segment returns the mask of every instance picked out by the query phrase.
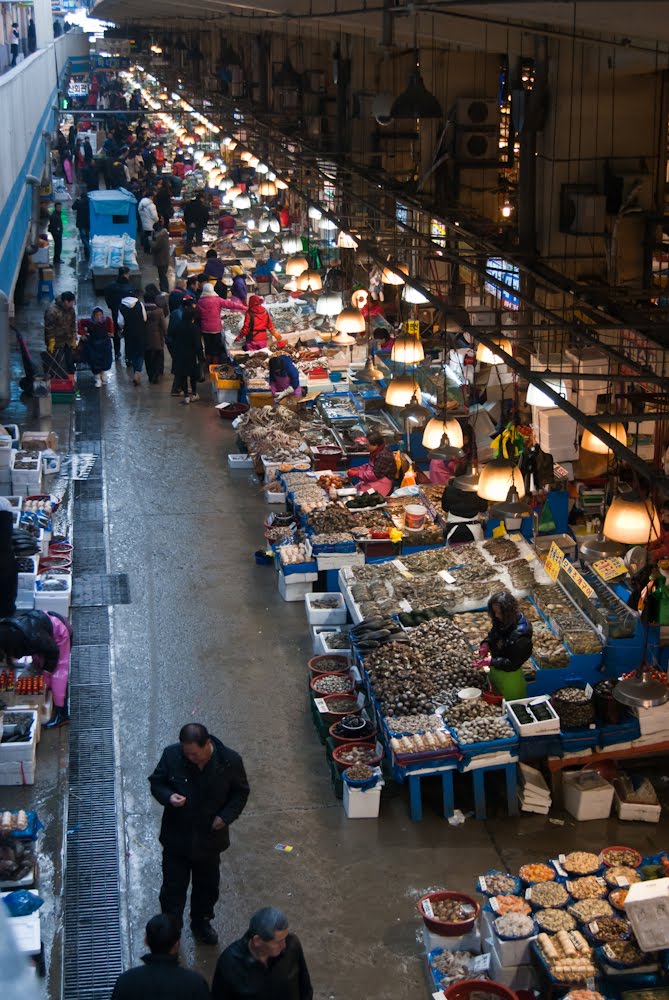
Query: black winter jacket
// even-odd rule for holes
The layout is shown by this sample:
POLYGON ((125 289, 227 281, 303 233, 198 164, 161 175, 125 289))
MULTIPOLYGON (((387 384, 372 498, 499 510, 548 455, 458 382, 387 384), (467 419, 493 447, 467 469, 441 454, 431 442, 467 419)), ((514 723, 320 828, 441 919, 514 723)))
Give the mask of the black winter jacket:
POLYGON ((517 623, 510 628, 504 629, 498 621, 494 621, 492 627, 485 640, 490 648, 491 660, 490 667, 508 672, 518 670, 530 657, 533 649, 532 634, 532 626, 521 612, 517 623))
POLYGON ((166 747, 150 779, 151 794, 164 808, 160 837, 161 844, 167 849, 192 857, 222 852, 230 845, 229 826, 238 818, 245 806, 249 795, 249 787, 241 756, 212 735, 214 753, 209 763, 202 772, 184 757, 179 743, 166 747), (176 809, 168 803, 173 792, 185 796, 186 804, 176 809), (225 822, 224 829, 212 831, 212 823, 217 815, 225 822))
POLYGON ((174 955, 156 955, 148 954, 141 957, 144 965, 133 968, 121 974, 117 980, 112 995, 112 1000, 151 1000, 159 998, 163 1000, 208 1000, 210 995, 206 980, 197 972, 182 968, 178 963, 178 957, 174 955))
POLYGON ((52 673, 57 665, 60 652, 54 638, 53 627, 50 617, 46 612, 35 610, 20 613, 12 617, 0 621, 0 648, 15 660, 27 656, 39 655, 43 657, 45 670, 52 673))

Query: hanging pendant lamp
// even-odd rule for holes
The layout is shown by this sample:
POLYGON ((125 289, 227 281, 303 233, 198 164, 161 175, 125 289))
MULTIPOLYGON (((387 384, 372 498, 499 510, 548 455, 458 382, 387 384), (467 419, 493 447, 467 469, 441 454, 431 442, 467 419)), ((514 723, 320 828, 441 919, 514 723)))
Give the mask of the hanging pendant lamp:
POLYGON ((502 458, 492 459, 481 471, 477 491, 478 496, 491 502, 500 503, 506 500, 510 489, 515 486, 520 499, 525 495, 524 480, 519 468, 510 460, 502 458))
POLYGON ((233 207, 240 211, 243 210, 249 209, 251 205, 250 197, 247 194, 243 193, 234 198, 233 207))
POLYGON ((342 311, 343 305, 341 293, 335 293, 331 292, 320 295, 316 303, 316 311, 318 315, 332 316, 336 316, 342 311))
MULTIPOLYGON (((586 427, 581 440, 581 449, 596 454, 608 456, 612 454, 611 450, 607 444, 592 431, 586 427)), ((606 422, 600 424, 601 429, 616 439, 619 443, 625 446, 627 445, 627 433, 622 423, 616 422, 606 422)))
POLYGON ((406 283, 402 293, 403 300, 409 304, 421 305, 429 304, 429 299, 419 290, 407 284, 406 283))
POLYGON ((365 319, 357 309, 351 308, 346 308, 339 313, 335 321, 335 327, 337 330, 351 334, 355 334, 364 333, 366 326, 365 319))
POLYGON ((420 340, 416 337, 401 337, 395 340, 391 352, 391 359, 393 362, 402 363, 406 365, 416 365, 423 361, 425 356, 423 346, 420 340))
POLYGON ((611 504, 604 520, 603 533, 608 540, 629 546, 634 545, 645 545, 658 539, 660 534, 660 523, 658 514, 652 501, 642 499, 637 493, 630 493, 616 497, 611 504))
MULTIPOLYGON (((476 356, 476 361, 491 365, 500 365, 504 363, 504 359, 499 355, 495 353, 483 343, 479 343, 477 347, 476 356)), ((494 338, 494 341, 502 351, 503 350, 510 355, 512 352, 511 342, 506 338, 494 338)))
POLYGON ((448 462, 455 458, 462 458, 464 454, 461 448, 451 441, 450 436, 444 430, 439 443, 435 447, 428 449, 427 453, 430 460, 439 460, 444 462, 448 462))
POLYGON ((432 412, 421 403, 417 394, 420 390, 415 386, 413 395, 409 403, 403 409, 402 416, 405 424, 412 424, 416 427, 423 427, 430 418, 432 412))
POLYGON ((405 281, 404 275, 409 275, 409 269, 407 265, 399 263, 393 260, 389 260, 388 264, 392 267, 384 266, 382 270, 382 283, 390 285, 403 285, 405 281), (403 273, 398 275, 398 271, 403 273))
POLYGON ((472 465, 471 469, 466 473, 453 479, 452 484, 458 489, 464 492, 471 492, 476 493, 478 489, 479 479, 479 473, 477 465, 472 465))
POLYGON ((417 386, 413 377, 407 375, 403 375, 392 379, 387 386, 385 394, 385 402, 389 405, 396 407, 403 407, 411 403, 414 394, 418 402, 422 402, 422 396, 420 390, 417 386))
POLYGON ((300 254, 303 248, 302 241, 298 236, 286 236, 282 241, 282 248, 285 253, 290 254, 300 254))
POLYGON ((462 448, 464 444, 464 438, 462 428, 457 420, 444 417, 432 417, 426 425, 422 440, 423 446, 428 450, 439 447, 444 434, 446 434, 451 445, 456 448, 462 448))
POLYGON ((301 255, 288 258, 286 263, 285 272, 287 275, 297 277, 307 270, 309 266, 307 258, 301 255))
POLYGON ((350 249, 354 250, 358 248, 358 243, 353 234, 343 231, 338 232, 337 243, 338 248, 350 249))
POLYGON ((410 75, 407 87, 393 102, 390 109, 390 117, 394 119, 401 118, 426 119, 443 118, 443 112, 440 104, 436 97, 428 91, 418 67, 416 66, 410 75))
POLYGON ((669 700, 669 687, 661 682, 652 678, 652 667, 645 661, 637 671, 634 677, 618 682, 613 691, 613 698, 627 707, 648 709, 661 706, 669 700))
POLYGON ((259 185, 258 192, 261 197, 274 197, 278 192, 278 190, 275 183, 271 181, 264 181, 259 185))
POLYGON ((301 272, 297 278, 297 289, 304 292, 309 291, 314 292, 322 290, 322 279, 318 271, 308 269, 301 272))
MULTIPOLYGON (((526 400, 527 406, 534 406, 540 408, 553 408, 558 405, 544 392, 538 387, 531 382, 527 389, 526 400)), ((565 383, 561 380, 557 380, 545 379, 546 385, 563 398, 567 399, 568 395, 565 383)))
POLYGON ((489 512, 492 517, 503 520, 507 518, 523 518, 532 515, 532 508, 527 504, 521 501, 515 486, 512 486, 509 491, 505 500, 492 506, 489 512))
POLYGON ((356 344, 356 338, 342 329, 332 338, 332 343, 337 345, 350 347, 356 344))
POLYGON ((578 547, 578 552, 579 560, 589 563, 593 563, 601 559, 616 557, 624 554, 626 546, 622 544, 606 539, 601 529, 595 538, 586 542, 578 547))
POLYGON ((357 374, 356 381, 363 382, 372 382, 384 380, 384 373, 379 370, 374 364, 372 356, 368 355, 365 365, 357 374))

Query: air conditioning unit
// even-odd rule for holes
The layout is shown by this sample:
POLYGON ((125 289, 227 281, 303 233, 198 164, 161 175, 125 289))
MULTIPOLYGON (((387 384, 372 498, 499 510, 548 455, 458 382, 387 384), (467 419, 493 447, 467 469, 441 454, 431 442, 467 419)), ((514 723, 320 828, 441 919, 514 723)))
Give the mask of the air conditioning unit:
POLYGON ((498 315, 496 310, 484 306, 476 308, 472 308, 468 310, 469 316, 469 322, 472 327, 485 327, 489 328, 496 327, 498 322, 498 315))
POLYGON ((487 163, 491 165, 496 164, 499 159, 499 137, 497 131, 475 131, 458 129, 456 137, 455 159, 461 163, 487 163))
POLYGON ((455 118, 457 126, 467 126, 473 128, 496 128, 499 124, 500 114, 499 103, 497 99, 475 98, 459 98, 456 103, 455 110, 455 118))
POLYGON ((592 187, 576 185, 562 185, 560 196, 560 232, 575 235, 601 235, 605 232, 606 210, 606 195, 598 194, 592 187))

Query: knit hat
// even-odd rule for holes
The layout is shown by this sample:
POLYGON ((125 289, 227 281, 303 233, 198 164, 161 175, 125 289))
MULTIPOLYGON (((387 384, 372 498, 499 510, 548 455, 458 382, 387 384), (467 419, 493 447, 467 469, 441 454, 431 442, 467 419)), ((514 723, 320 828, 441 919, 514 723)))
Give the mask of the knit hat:
POLYGON ((237 265, 233 265, 230 270, 232 274, 236 276, 243 275, 243 269, 241 266, 237 265))
POLYGON ((203 288, 201 293, 201 297, 215 296, 216 294, 213 284, 206 282, 203 286, 203 288))

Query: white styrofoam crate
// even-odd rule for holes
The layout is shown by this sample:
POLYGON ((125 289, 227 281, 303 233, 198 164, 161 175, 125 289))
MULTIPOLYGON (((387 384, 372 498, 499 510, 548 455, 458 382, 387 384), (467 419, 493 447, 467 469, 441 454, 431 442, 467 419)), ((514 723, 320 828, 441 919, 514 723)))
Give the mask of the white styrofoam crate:
POLYGON ((287 494, 285 492, 281 493, 274 492, 266 490, 264 492, 266 502, 269 504, 281 504, 285 503, 287 494))
POLYGON ((340 627, 335 625, 313 625, 310 629, 312 640, 312 650, 314 656, 321 655, 325 652, 322 646, 322 636, 327 633, 336 632, 336 633, 341 631, 340 627))
POLYGON ((490 937, 488 942, 498 958, 499 965, 504 967, 530 964, 531 958, 531 942, 533 937, 509 940, 503 940, 496 934, 493 920, 490 937))
POLYGON ((239 389, 220 389, 212 386, 212 399, 215 405, 219 405, 222 403, 234 403, 238 402, 239 393, 239 389))
POLYGON ((589 788, 580 788, 577 782, 581 772, 564 772, 562 777, 564 805, 565 809, 579 821, 609 818, 614 795, 614 787, 607 782, 598 782, 597 787, 589 788))
POLYGON ((12 443, 9 437, 0 436, 0 468, 9 469, 10 467, 11 459, 12 443))
POLYGON ((539 987, 538 973, 532 965, 513 965, 503 966, 493 948, 490 952, 491 958, 488 974, 493 981, 501 984, 514 991, 528 991, 539 987))
POLYGON ((254 464, 253 458, 251 455, 244 453, 230 453, 227 457, 229 467, 235 469, 254 469, 254 464))
POLYGON ((0 743, 0 765, 12 763, 29 763, 35 759, 37 736, 38 715, 37 711, 26 709, 33 716, 30 731, 30 739, 26 741, 13 743, 0 743))
POLYGON ((548 734, 555 734, 560 732, 560 719, 550 703, 550 696, 536 696, 532 698, 514 700, 505 704, 509 716, 509 720, 516 731, 521 736, 528 736, 548 734), (545 704, 551 715, 550 719, 542 722, 521 724, 513 712, 514 706, 529 706, 540 703, 545 704))
POLYGON ((345 812, 348 818, 377 818, 379 814, 382 781, 373 788, 365 790, 357 788, 351 788, 345 780, 343 786, 343 804, 345 812))
MULTIPOLYGON (((294 576, 287 577, 279 571, 278 575, 278 588, 280 595, 285 602, 293 602, 302 601, 306 595, 312 591, 313 587, 313 581, 303 582, 292 582, 297 578, 294 576)), ((312 574, 301 574, 299 576, 309 576, 312 574)))
POLYGON ((616 793, 614 796, 614 802, 617 815, 620 820, 635 821, 654 823, 659 821, 661 813, 661 805, 631 803, 622 801, 616 793))
MULTIPOLYGON (((334 655, 345 656, 352 663, 352 653, 350 648, 344 649, 330 647, 328 639, 331 633, 325 632, 319 636, 319 653, 326 655, 334 655)), ((345 629, 342 631, 346 631, 349 629, 345 629)))
POLYGON ((51 592, 49 591, 45 592, 39 589, 36 582, 34 593, 34 605, 37 610, 56 613, 64 617, 68 617, 72 593, 72 579, 70 574, 58 574, 57 578, 65 581, 68 585, 66 590, 51 592))
POLYGON ((38 556, 24 557, 21 559, 30 560, 33 568, 28 572, 18 572, 18 586, 19 590, 32 591, 36 583, 38 566, 38 556))
POLYGON ((343 596, 339 593, 319 593, 313 594, 309 593, 305 595, 305 607, 308 620, 310 625, 324 624, 337 625, 345 624, 347 619, 347 609, 343 596), (321 609, 313 607, 313 602, 321 598, 326 598, 336 600, 337 604, 336 608, 325 608, 321 609))
POLYGON ((19 785, 32 785, 35 781, 36 762, 34 758, 30 761, 12 761, 5 763, 0 762, 0 786, 19 785))
POLYGON ((625 902, 625 911, 632 925, 635 935, 642 950, 650 953, 669 947, 669 877, 655 880, 643 881, 630 886, 625 902))

